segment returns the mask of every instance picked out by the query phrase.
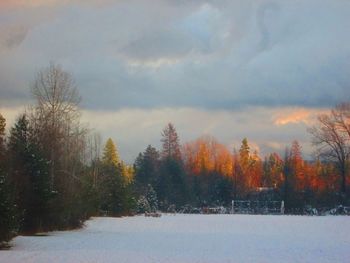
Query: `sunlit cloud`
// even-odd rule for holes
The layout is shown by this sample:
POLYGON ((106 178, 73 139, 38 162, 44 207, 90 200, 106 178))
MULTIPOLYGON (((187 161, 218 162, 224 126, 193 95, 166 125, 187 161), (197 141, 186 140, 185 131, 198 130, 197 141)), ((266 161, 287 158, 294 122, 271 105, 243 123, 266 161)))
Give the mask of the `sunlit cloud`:
POLYGON ((325 112, 325 110, 323 109, 316 109, 296 108, 287 108, 289 109, 285 109, 275 115, 274 119, 274 123, 275 125, 280 126, 290 124, 294 124, 303 123, 307 125, 311 125, 311 124, 315 123, 316 117, 321 114, 325 112))

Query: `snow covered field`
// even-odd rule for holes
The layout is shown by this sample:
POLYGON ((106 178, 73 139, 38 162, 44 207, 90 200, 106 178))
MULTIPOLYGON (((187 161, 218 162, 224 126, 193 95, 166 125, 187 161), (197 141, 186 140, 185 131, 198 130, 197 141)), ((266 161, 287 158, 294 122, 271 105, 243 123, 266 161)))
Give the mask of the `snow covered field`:
POLYGON ((9 251, 0 251, 0 263, 20 262, 47 263, 63 262, 68 263, 91 262, 182 262, 309 262, 350 262, 350 217, 336 216, 317 217, 297 216, 215 215, 180 215, 164 215, 160 218, 152 218, 140 216, 124 218, 94 218, 86 223, 86 227, 80 230, 50 233, 49 236, 33 237, 17 237, 13 242, 13 248, 9 251))

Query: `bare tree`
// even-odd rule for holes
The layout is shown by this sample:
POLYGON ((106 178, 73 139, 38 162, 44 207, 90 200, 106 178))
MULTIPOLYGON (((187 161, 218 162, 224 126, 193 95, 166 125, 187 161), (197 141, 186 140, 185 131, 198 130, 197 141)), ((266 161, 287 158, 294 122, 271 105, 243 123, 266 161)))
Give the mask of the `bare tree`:
POLYGON ((347 134, 347 139, 345 140, 349 141, 350 139, 350 102, 346 102, 348 103, 342 103, 336 106, 336 108, 332 110, 332 115, 334 116, 335 122, 339 130, 344 133, 347 134))
POLYGON ((346 178, 348 170, 348 163, 350 155, 350 103, 342 103, 337 106, 328 114, 322 114, 318 116, 318 124, 309 129, 309 131, 313 136, 313 144, 318 147, 318 153, 321 158, 335 162, 337 166, 341 179, 341 191, 344 195, 346 192, 346 178))
MULTIPOLYGON (((80 115, 78 106, 81 99, 78 92, 71 75, 63 70, 60 66, 51 63, 50 66, 39 72, 32 87, 32 93, 38 104, 33 108, 32 115, 32 124, 37 132, 43 145, 44 150, 47 154, 50 161, 50 169, 51 187, 54 188, 55 174, 59 169, 67 168, 67 164, 64 164, 68 157, 72 160, 72 154, 80 150, 82 146, 81 136, 84 132, 79 128, 79 119, 80 115)), ((74 167, 70 167, 74 171, 74 167)))

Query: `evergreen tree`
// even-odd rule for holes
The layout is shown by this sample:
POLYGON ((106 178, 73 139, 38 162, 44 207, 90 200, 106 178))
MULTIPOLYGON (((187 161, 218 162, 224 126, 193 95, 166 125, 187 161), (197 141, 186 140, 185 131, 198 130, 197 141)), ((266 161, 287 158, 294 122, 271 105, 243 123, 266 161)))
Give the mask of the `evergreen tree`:
POLYGON ((151 209, 147 199, 144 195, 141 195, 138 200, 137 203, 136 207, 137 211, 137 213, 147 213, 151 212, 151 209))
POLYGON ((250 147, 249 147, 247 138, 244 138, 242 141, 242 143, 239 151, 240 163, 241 167, 244 172, 247 171, 248 168, 250 163, 250 147))
POLYGON ((160 174, 158 182, 156 187, 159 198, 162 203, 162 208, 167 209, 168 205, 175 205, 180 206, 185 204, 188 195, 186 182, 185 175, 185 171, 181 156, 180 147, 178 136, 175 128, 170 122, 164 129, 162 133, 162 137, 161 142, 163 143, 161 164, 160 169, 160 174))
POLYGON ((159 177, 160 162, 159 158, 159 154, 157 150, 153 147, 149 145, 144 152, 139 154, 136 160, 134 165, 135 173, 135 186, 137 194, 145 195, 149 184, 153 186, 157 185, 159 177))
POLYGON ((245 198, 246 196, 252 189, 248 189, 250 188, 251 175, 250 172, 250 168, 252 164, 252 161, 250 153, 250 147, 249 147, 247 138, 243 138, 241 146, 238 155, 238 164, 239 168, 237 171, 237 180, 235 180, 236 184, 237 184, 236 189, 238 193, 236 193, 240 196, 245 198))
POLYGON ((6 124, 6 120, 0 113, 0 147, 1 151, 0 152, 0 156, 1 160, 3 160, 5 151, 5 132, 6 124))
POLYGON ((0 114, 0 248, 6 244, 16 233, 18 228, 18 223, 16 205, 13 198, 12 190, 13 190, 8 180, 6 160, 5 159, 6 154, 5 139, 5 133, 6 121, 4 117, 0 114))
POLYGON ((150 211, 153 212, 157 212, 158 208, 158 202, 157 195, 155 191, 152 186, 152 185, 149 184, 148 186, 146 198, 150 207, 150 211))
POLYGON ((131 191, 130 186, 127 181, 123 174, 123 169, 122 164, 119 160, 117 150, 114 143, 112 139, 108 139, 104 148, 102 162, 102 181, 100 189, 101 195, 101 203, 100 205, 101 209, 114 216, 119 215, 125 214, 129 213, 133 205, 133 199, 131 195, 131 191))
POLYGON ((181 158, 181 154, 179 140, 176 130, 173 124, 172 123, 168 123, 168 125, 163 129, 161 143, 162 141, 162 157, 163 159, 170 158, 180 160, 181 158))
POLYGON ((15 206, 11 198, 11 194, 10 187, 8 183, 4 174, 4 170, 0 169, 0 248, 6 245, 6 242, 10 240, 16 233, 17 226, 16 213, 15 206))
POLYGON ((9 148, 11 164, 11 180, 14 186, 14 193, 17 201, 19 212, 21 213, 22 225, 21 229, 24 231, 33 231, 45 229, 49 223, 49 202, 52 197, 52 194, 50 188, 50 180, 48 171, 48 162, 40 151, 32 135, 32 134, 26 114, 20 116, 12 129, 11 128, 9 143, 9 148))
POLYGON ((268 187, 272 187, 280 189, 283 183, 283 162, 279 155, 277 153, 273 153, 266 157, 263 164, 263 177, 262 182, 263 186, 268 187))
POLYGON ((295 178, 294 177, 293 171, 293 167, 291 155, 291 151, 287 148, 286 147, 284 158, 283 167, 284 181, 283 194, 283 198, 285 202, 286 211, 292 211, 289 209, 295 209, 296 207, 295 201, 294 182, 295 178))

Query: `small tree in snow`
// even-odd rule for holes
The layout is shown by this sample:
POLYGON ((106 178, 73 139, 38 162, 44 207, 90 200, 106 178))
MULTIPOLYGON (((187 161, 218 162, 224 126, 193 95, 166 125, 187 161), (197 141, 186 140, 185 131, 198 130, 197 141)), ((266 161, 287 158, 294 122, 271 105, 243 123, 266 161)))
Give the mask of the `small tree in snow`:
POLYGON ((158 209, 158 202, 157 195, 155 191, 152 186, 153 185, 148 184, 147 192, 146 197, 146 198, 148 202, 150 207, 150 211, 152 212, 156 212, 158 209))
POLYGON ((150 205, 145 196, 140 196, 140 197, 137 202, 137 213, 147 213, 151 211, 150 205))

